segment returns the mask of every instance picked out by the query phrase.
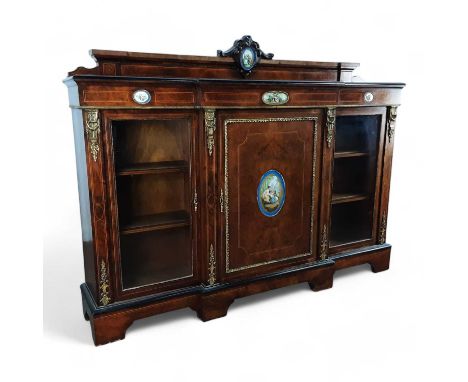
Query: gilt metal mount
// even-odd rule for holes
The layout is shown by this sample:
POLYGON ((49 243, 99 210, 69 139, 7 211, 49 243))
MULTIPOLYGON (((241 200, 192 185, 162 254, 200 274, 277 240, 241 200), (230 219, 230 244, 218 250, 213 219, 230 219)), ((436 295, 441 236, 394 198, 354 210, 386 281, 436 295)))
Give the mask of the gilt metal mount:
POLYGON ((208 269, 209 273, 208 282, 210 286, 215 284, 216 280, 216 266, 215 253, 213 244, 210 244, 209 256, 209 260, 208 269))
POLYGON ((104 306, 108 305, 111 301, 111 299, 109 293, 110 290, 109 275, 105 262, 102 259, 99 271, 99 293, 100 297, 99 299, 100 303, 104 306))
POLYGON ((320 258, 321 260, 325 260, 327 257, 328 253, 329 241, 328 236, 328 232, 327 225, 324 225, 322 229, 321 235, 320 252, 320 258))
POLYGON ((195 189, 193 200, 194 211, 197 212, 198 208, 198 195, 196 190, 195 189))
POLYGON ((90 153, 95 163, 97 161, 100 148, 99 145, 100 123, 99 118, 99 113, 97 109, 87 109, 85 115, 86 113, 86 122, 85 129, 88 139, 88 145, 90 153))
POLYGON ((215 142, 214 134, 216 129, 215 112, 215 110, 210 109, 206 109, 208 110, 205 110, 205 129, 206 135, 207 145, 209 156, 212 156, 214 146, 215 142))
POLYGON ((379 236, 378 243, 380 244, 384 244, 386 241, 387 221, 387 216, 386 212, 383 212, 382 217, 380 223, 379 232, 379 236))
POLYGON ((333 140, 335 128, 336 116, 336 109, 334 108, 328 108, 327 113, 327 119, 326 123, 327 129, 327 135, 326 139, 328 148, 331 148, 333 140))
POLYGON ((387 125, 387 132, 389 143, 390 143, 394 135, 397 115, 397 108, 396 106, 392 106, 389 110, 387 125))

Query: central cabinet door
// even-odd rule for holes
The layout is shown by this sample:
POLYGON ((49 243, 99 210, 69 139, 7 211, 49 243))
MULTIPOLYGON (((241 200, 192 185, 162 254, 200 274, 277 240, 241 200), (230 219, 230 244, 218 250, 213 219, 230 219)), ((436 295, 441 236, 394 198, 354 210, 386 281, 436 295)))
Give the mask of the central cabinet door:
POLYGON ((222 129, 222 147, 220 179, 221 217, 219 226, 221 231, 221 249, 223 268, 223 279, 230 279, 249 274, 266 273, 296 264, 315 260, 316 226, 319 168, 320 116, 318 111, 278 111, 252 111, 218 112, 218 122, 222 129))

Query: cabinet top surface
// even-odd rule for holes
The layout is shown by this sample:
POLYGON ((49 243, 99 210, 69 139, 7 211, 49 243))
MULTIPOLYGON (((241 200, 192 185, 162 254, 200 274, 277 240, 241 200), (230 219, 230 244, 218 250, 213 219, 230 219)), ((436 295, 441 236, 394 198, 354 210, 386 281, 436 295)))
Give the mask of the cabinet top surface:
POLYGON ((73 71, 69 72, 66 81, 72 78, 117 79, 167 79, 204 80, 227 80, 239 82, 266 81, 286 81, 295 83, 336 84, 350 86, 377 85, 383 87, 393 87, 400 88, 404 87, 404 83, 365 83, 353 77, 352 72, 358 67, 360 63, 340 62, 328 62, 281 60, 272 60, 273 55, 264 53, 258 49, 235 50, 234 47, 225 52, 218 51, 218 57, 129 52, 125 51, 101 50, 94 49, 89 52, 98 65, 93 68, 79 67, 73 71))
MULTIPOLYGON (((174 62, 198 64, 219 64, 232 63, 232 59, 228 57, 212 56, 183 55, 151 53, 107 50, 93 49, 89 51, 90 56, 97 62, 105 60, 130 61, 136 61, 159 62, 163 63, 174 62)), ((271 59, 266 61, 262 61, 262 65, 273 66, 305 67, 314 68, 336 68, 339 64, 344 68, 354 69, 359 67, 360 63, 338 62, 326 62, 310 61, 288 60, 275 60, 271 59)))

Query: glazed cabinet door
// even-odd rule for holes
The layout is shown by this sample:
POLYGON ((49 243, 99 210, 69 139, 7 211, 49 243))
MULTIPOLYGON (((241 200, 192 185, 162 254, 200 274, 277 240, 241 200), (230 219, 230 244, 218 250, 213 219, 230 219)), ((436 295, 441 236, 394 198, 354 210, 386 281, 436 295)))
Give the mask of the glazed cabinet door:
POLYGON ((117 298, 123 299, 149 293, 159 292, 193 284, 198 280, 197 253, 197 231, 198 189, 196 169, 194 165, 196 154, 195 138, 196 115, 191 112, 158 112, 143 110, 103 112, 107 146, 106 151, 108 162, 107 166, 110 201, 111 240, 113 249, 113 274, 117 298))
POLYGON ((218 226, 218 252, 219 270, 223 281, 251 275, 263 274, 293 265, 315 261, 316 257, 315 247, 317 231, 318 184, 320 161, 321 121, 320 112, 315 110, 287 111, 218 111, 216 124, 220 127, 219 138, 220 146, 218 162, 218 187, 220 198, 218 226))
POLYGON ((378 107, 359 108, 328 109, 327 116, 326 136, 324 142, 324 179, 322 192, 323 198, 321 218, 321 241, 320 250, 322 258, 355 248, 373 245, 377 243, 377 232, 378 210, 381 192, 382 166, 386 112, 386 108, 378 107))

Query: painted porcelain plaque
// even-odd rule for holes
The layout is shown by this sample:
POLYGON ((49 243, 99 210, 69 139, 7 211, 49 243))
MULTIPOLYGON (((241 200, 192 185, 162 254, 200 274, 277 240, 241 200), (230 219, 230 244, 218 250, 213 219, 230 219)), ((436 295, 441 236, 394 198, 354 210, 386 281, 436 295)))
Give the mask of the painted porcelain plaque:
POLYGON ((284 179, 282 175, 277 170, 271 169, 264 173, 260 180, 257 190, 257 198, 258 206, 262 214, 269 217, 276 216, 282 208, 285 200, 286 190, 284 179))
POLYGON ((252 48, 248 47, 246 47, 241 51, 240 58, 240 63, 243 69, 247 71, 250 71, 253 67, 255 63, 256 59, 256 54, 252 48))
POLYGON ((262 102, 268 105, 280 105, 285 104, 288 102, 289 98, 288 93, 281 91, 269 91, 262 94, 262 102))
POLYGON ((374 97, 372 93, 371 92, 367 92, 364 94, 364 98, 365 102, 369 103, 373 101, 374 97))
POLYGON ((136 90, 133 94, 133 96, 132 97, 135 102, 139 104, 146 104, 150 102, 151 101, 151 97, 150 93, 146 90, 136 90))

